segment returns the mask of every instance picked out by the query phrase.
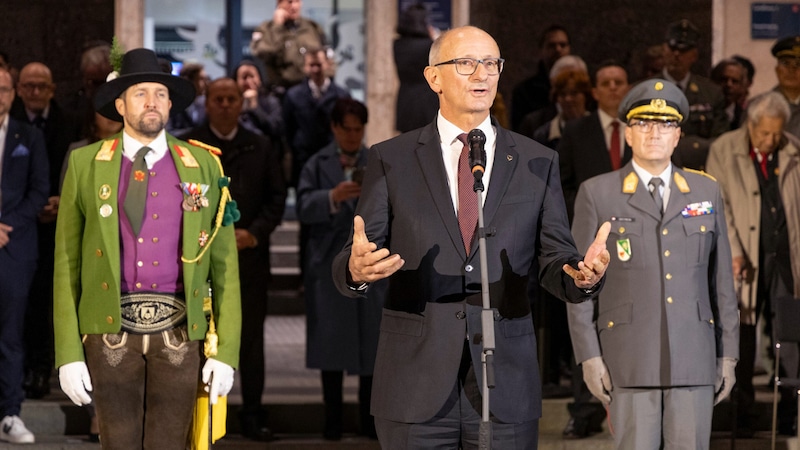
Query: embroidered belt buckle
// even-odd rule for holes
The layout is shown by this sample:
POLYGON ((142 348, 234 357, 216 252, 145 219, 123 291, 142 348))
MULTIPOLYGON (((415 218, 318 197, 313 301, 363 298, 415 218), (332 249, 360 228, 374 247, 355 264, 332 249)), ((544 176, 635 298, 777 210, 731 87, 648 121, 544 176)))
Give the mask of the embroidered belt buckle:
POLYGON ((174 328, 184 322, 186 317, 186 308, 184 299, 177 294, 172 294, 152 292, 143 292, 141 293, 126 293, 121 296, 121 325, 123 330, 137 334, 156 333, 174 328))

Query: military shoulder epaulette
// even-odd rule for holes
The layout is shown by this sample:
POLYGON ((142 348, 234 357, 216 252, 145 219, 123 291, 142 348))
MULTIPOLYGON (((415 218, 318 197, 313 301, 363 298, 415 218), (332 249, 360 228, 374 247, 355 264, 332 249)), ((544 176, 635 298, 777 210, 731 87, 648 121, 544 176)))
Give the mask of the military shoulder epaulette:
POLYGON ((716 182, 716 178, 706 172, 699 170, 692 169, 684 167, 683 170, 688 172, 693 173, 707 177, 712 180, 716 182))
POLYGON ((193 145, 207 150, 213 154, 220 156, 222 152, 220 148, 205 143, 194 139, 190 139, 186 141, 193 145))

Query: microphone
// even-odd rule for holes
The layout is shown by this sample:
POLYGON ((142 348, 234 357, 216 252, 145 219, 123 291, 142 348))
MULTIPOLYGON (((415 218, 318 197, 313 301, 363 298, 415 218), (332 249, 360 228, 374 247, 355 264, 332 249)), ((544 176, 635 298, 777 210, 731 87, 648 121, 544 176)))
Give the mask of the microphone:
POLYGON ((469 157, 469 162, 473 175, 477 182, 481 180, 485 170, 486 162, 486 153, 484 149, 486 138, 484 132, 479 129, 473 129, 468 133, 469 157))

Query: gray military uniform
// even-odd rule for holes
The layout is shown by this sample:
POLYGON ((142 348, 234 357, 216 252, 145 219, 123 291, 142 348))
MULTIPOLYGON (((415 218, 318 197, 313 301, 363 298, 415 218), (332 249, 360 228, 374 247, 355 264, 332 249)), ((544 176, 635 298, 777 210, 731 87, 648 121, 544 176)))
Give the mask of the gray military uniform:
MULTIPOLYGON (((583 183, 576 198, 573 234, 578 247, 590 245, 598 228, 606 220, 613 224, 607 243, 611 258, 602 292, 594 305, 588 303, 568 305, 569 326, 577 362, 581 362, 593 357, 603 356, 613 384, 611 412, 623 389, 659 390, 680 387, 704 386, 707 400, 689 402, 688 409, 672 416, 677 421, 668 425, 665 412, 664 434, 678 434, 675 430, 696 428, 680 421, 707 421, 709 433, 717 357, 738 358, 738 313, 732 278, 731 257, 721 196, 716 182, 706 176, 673 167, 663 219, 649 191, 646 180, 639 180, 631 162, 620 170, 595 177, 583 183)), ((634 424, 632 418, 630 423, 613 423, 617 435, 644 433, 623 429, 634 424)), ((620 449, 643 445, 639 440, 629 446, 618 442, 620 449)), ((708 442, 697 442, 698 448, 707 448, 708 442)), ((635 415, 634 407, 627 411, 635 415)), ((637 417, 635 425, 642 427, 637 417)))

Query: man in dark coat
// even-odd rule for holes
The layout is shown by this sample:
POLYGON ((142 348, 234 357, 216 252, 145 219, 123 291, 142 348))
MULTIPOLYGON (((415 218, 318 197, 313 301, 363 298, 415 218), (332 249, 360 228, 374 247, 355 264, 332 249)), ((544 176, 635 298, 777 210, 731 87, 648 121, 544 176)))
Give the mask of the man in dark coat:
POLYGON ((60 106, 54 99, 55 87, 50 69, 42 63, 32 62, 22 68, 17 86, 19 95, 11 111, 11 116, 21 122, 30 124, 43 131, 49 164, 49 182, 50 190, 48 202, 40 212, 37 223, 39 244, 39 263, 31 289, 28 311, 25 318, 26 328, 25 336, 26 358, 25 389, 27 398, 39 399, 50 392, 50 380, 54 365, 52 323, 52 302, 56 216, 59 204, 60 170, 70 143, 80 139, 80 129, 75 117, 60 106))
POLYGON ((191 131, 183 137, 206 143, 219 148, 222 153, 220 157, 225 172, 231 179, 230 189, 242 217, 234 224, 238 251, 242 306, 242 328, 239 366, 242 385, 242 410, 240 416, 243 435, 251 439, 263 441, 271 440, 272 436, 266 425, 266 414, 261 405, 265 369, 263 337, 267 308, 267 292, 270 276, 269 246, 271 233, 280 223, 284 210, 286 191, 276 152, 269 139, 238 125, 243 99, 235 80, 228 78, 213 80, 207 87, 206 106, 207 123, 191 131))
MULTIPOLYGON (((19 417, 22 402, 25 396, 23 390, 24 358, 23 326, 29 291, 37 264, 37 215, 46 203, 49 191, 47 154, 41 132, 33 127, 9 117, 8 113, 14 98, 13 80, 9 72, 0 68, 0 134, 3 138, 0 144, 0 264, 0 350, 0 441, 15 443, 33 443, 35 438, 19 417)), ((36 330, 41 332, 43 327, 39 326, 36 330)))

